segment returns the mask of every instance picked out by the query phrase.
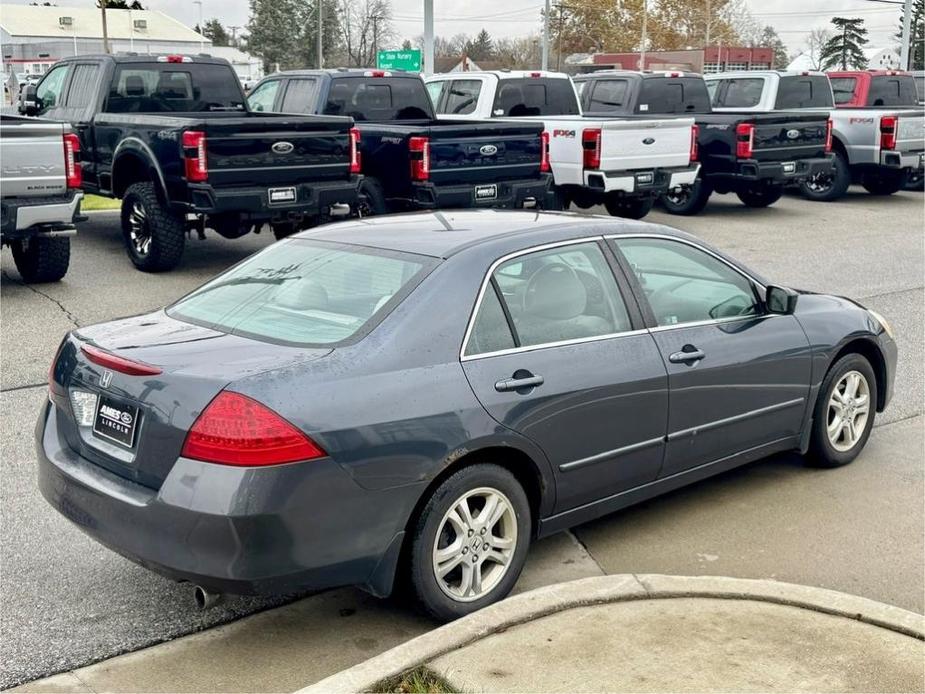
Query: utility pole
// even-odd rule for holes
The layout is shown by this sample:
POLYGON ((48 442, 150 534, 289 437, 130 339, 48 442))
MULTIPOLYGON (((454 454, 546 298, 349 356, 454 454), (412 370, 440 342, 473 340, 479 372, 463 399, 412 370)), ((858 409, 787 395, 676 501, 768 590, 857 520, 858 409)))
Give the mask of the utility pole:
POLYGON ((238 29, 243 28, 240 26, 230 25, 229 28, 232 32, 232 36, 231 40, 232 46, 237 47, 237 42, 236 33, 238 29))
POLYGON ((901 69, 906 70, 911 69, 910 44, 912 0, 905 0, 905 5, 903 19, 900 65, 901 69))
POLYGON ((102 24, 103 44, 104 52, 108 54, 110 53, 110 47, 108 38, 106 10, 107 4, 107 0, 100 0, 100 6, 102 14, 102 24))
POLYGON ((543 33, 542 56, 541 69, 544 71, 548 70, 549 64, 549 45, 550 43, 549 28, 550 0, 545 0, 545 8, 543 20, 543 33))
POLYGON ((317 68, 319 69, 323 68, 323 0, 317 0, 317 21, 318 19, 316 42, 316 56, 317 68))
POLYGON ((435 62, 434 61, 434 27, 433 0, 424 0, 424 51, 422 71, 425 75, 434 73, 435 62))
POLYGON ((202 0, 193 0, 193 3, 199 5, 199 23, 198 23, 200 39, 200 52, 204 52, 204 37, 203 33, 204 29, 203 22, 203 4, 202 0))
POLYGON ((647 33, 647 0, 643 0, 642 7, 643 11, 641 33, 640 61, 639 68, 641 71, 645 71, 647 33))
POLYGON ((704 48, 710 46, 712 17, 711 6, 711 0, 705 0, 706 6, 705 35, 704 44, 704 48))

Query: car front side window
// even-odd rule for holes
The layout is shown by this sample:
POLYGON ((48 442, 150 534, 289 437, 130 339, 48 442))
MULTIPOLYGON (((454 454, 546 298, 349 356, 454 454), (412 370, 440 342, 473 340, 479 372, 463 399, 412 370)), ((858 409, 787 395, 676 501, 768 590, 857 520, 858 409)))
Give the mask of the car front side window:
POLYGON ((61 65, 51 70, 41 82, 37 88, 36 95, 41 105, 36 115, 40 115, 57 106, 62 105, 63 88, 66 81, 66 77, 70 67, 69 65, 61 65))
POLYGON ((250 110, 258 112, 268 112, 272 111, 280 85, 280 80, 271 80, 260 85, 249 95, 247 99, 250 110))
POLYGON ((750 280, 717 258, 688 244, 668 239, 652 238, 617 239, 616 244, 633 270, 659 326, 669 326, 697 322, 752 316, 761 313, 762 307, 757 298, 754 286, 750 280))

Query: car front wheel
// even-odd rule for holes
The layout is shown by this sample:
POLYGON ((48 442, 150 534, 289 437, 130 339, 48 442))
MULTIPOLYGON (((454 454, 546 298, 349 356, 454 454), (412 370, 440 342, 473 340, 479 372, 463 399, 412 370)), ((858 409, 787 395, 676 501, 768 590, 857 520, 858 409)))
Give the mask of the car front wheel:
POLYGON ((747 206, 753 208, 761 208, 769 206, 778 201, 781 197, 783 193, 783 186, 764 186, 766 187, 746 188, 737 191, 737 197, 747 206))
POLYGON ((608 213, 612 216, 634 219, 641 219, 647 215, 653 207, 656 199, 652 197, 636 198, 624 198, 610 193, 605 199, 604 205, 608 213))
POLYGON ((666 212, 677 215, 688 216, 697 214, 704 209, 713 191, 711 186, 699 176, 691 186, 683 186, 665 193, 660 199, 660 204, 666 212))
POLYGON ((531 524, 530 506, 522 486, 508 470, 494 464, 477 464, 458 471, 437 487, 426 504, 413 530, 411 553, 411 582, 417 598, 428 613, 440 620, 449 621, 478 610, 507 596, 520 576, 530 542, 531 524))

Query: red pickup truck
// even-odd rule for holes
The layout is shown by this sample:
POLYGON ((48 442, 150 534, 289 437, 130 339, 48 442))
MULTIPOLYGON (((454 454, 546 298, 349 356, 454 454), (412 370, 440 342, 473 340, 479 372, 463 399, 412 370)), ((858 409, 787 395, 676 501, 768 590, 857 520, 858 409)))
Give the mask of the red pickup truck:
POLYGON ((917 95, 914 77, 910 73, 893 70, 870 70, 866 71, 843 71, 827 73, 832 86, 836 108, 859 107, 870 107, 915 106, 917 102, 917 95))

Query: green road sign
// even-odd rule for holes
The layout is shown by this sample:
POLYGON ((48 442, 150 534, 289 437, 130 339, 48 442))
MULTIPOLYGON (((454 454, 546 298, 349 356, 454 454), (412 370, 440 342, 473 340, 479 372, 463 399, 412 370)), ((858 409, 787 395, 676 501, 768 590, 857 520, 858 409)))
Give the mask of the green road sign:
POLYGON ((379 50, 377 56, 377 67, 380 69, 402 70, 414 72, 421 72, 421 51, 416 49, 411 50, 379 50))

